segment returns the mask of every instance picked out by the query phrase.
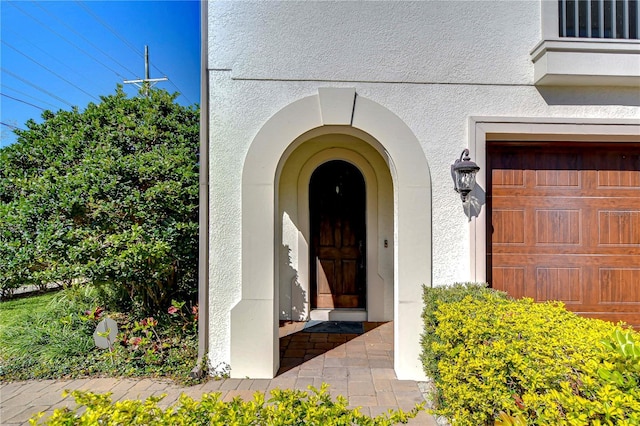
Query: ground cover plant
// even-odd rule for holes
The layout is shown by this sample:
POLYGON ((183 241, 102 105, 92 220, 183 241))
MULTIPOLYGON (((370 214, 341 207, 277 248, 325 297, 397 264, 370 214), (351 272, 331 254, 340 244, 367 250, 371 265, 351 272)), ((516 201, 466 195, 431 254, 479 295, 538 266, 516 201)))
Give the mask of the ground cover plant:
POLYGON ((100 293, 92 286, 76 285, 56 293, 22 298, 0 302, 0 381, 54 378, 74 378, 101 375, 134 377, 141 376, 159 376, 171 378, 184 383, 191 383, 190 371, 195 365, 197 357, 197 307, 174 301, 174 305, 164 315, 157 317, 142 316, 105 309, 105 305, 101 304, 100 293), (111 349, 100 349, 95 346, 93 334, 99 321, 109 316, 116 321, 120 332, 115 340, 111 349))
POLYGON ((271 392, 271 396, 267 401, 261 392, 255 392, 253 401, 244 401, 238 397, 229 402, 223 402, 220 397, 220 393, 204 394, 199 401, 183 394, 177 403, 165 409, 157 406, 162 397, 151 397, 144 401, 130 400, 112 402, 109 394, 97 394, 77 391, 71 392, 78 405, 75 409, 64 408, 58 409, 48 418, 39 423, 38 415, 31 420, 31 424, 43 424, 52 426, 97 424, 106 425, 193 425, 236 426, 296 425, 321 426, 344 425, 381 426, 406 423, 408 419, 415 417, 421 407, 417 407, 409 412, 393 411, 372 418, 361 413, 356 409, 350 409, 345 398, 339 396, 334 402, 327 391, 327 385, 323 384, 319 390, 311 386, 309 391, 275 389, 271 392))
POLYGON ((425 289, 425 331, 422 341, 423 351, 422 358, 425 372, 435 380, 436 413, 449 419, 455 425, 530 424, 549 425, 640 425, 640 334, 612 323, 580 317, 566 310, 561 303, 534 303, 531 299, 513 300, 500 293, 475 285, 468 284, 438 289, 425 289))

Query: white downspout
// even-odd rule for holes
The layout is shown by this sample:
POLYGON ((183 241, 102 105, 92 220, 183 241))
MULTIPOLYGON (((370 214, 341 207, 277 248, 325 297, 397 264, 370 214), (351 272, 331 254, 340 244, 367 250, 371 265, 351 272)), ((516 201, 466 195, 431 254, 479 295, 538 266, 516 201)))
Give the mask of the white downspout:
POLYGON ((200 129, 199 136, 200 140, 199 159, 199 242, 198 281, 198 356, 196 364, 191 373, 192 377, 202 377, 206 369, 208 362, 209 321, 209 309, 208 305, 209 293, 209 182, 209 120, 208 37, 208 0, 201 0, 200 24, 201 28, 201 48, 200 52, 201 58, 200 83, 200 129))

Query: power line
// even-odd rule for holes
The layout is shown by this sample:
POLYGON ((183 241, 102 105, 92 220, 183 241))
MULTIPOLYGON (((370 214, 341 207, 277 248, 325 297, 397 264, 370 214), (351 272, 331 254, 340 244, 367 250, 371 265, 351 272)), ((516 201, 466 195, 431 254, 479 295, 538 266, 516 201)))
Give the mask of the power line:
POLYGON ((143 58, 143 55, 130 43, 109 25, 96 14, 87 6, 82 1, 75 0, 75 3, 79 5, 82 8, 98 22, 113 34, 135 53, 143 58))
POLYGON ((173 85, 175 88, 180 94, 182 96, 186 99, 189 104, 193 104, 193 103, 184 93, 175 83, 172 82, 174 81, 169 80, 169 83, 173 85))
POLYGON ((55 15, 50 11, 44 8, 40 3, 41 2, 36 2, 35 5, 52 17, 60 23, 65 27, 80 37, 87 43, 93 47, 101 53, 110 59, 128 72, 134 74, 129 68, 122 64, 106 52, 97 46, 72 27, 70 26, 61 19, 55 15))
POLYGON ((67 63, 63 62, 40 47, 13 30, 9 30, 13 35, 18 37, 22 39, 23 41, 27 43, 32 47, 38 50, 46 55, 64 67, 68 70, 72 72, 77 76, 82 78, 92 84, 93 82, 87 80, 85 76, 69 66, 67 63))
POLYGON ((84 54, 92 59, 112 72, 121 79, 125 77, 121 75, 121 74, 93 56, 54 30, 15 4, 15 1, 6 1, 4 2, 11 5, 15 8, 35 21, 40 25, 59 37, 68 43, 84 54))
POLYGON ((80 91, 90 97, 99 102, 99 99, 68 80, 47 67, 37 61, 16 48, 2 39, 2 43, 19 54, 30 60, 41 67, 57 77, 80 91))
POLYGON ((45 111, 45 109, 43 108, 26 101, 13 97, 4 93, 0 93, 0 95, 11 99, 25 104, 33 107, 38 109, 42 111, 45 111))
MULTIPOLYGON (((173 81, 169 79, 169 82, 180 94, 182 96, 186 99, 189 104, 193 104, 193 103, 184 93, 173 81)), ((152 66, 161 74, 167 75, 165 74, 167 73, 163 73, 157 66, 153 65, 152 66)))
MULTIPOLYGON (((82 2, 75 0, 76 3, 81 7, 89 14, 98 22, 113 34, 135 53, 140 56, 143 56, 138 49, 122 36, 112 27, 103 20, 96 14, 87 6, 82 2)), ((173 81, 169 80, 170 84, 172 84, 179 93, 191 104, 193 103, 188 98, 185 94, 173 81)), ((160 74, 167 75, 167 74, 163 72, 156 66, 152 65, 160 74)), ((135 75, 135 72, 131 73, 135 75)))
POLYGON ((0 124, 11 128, 14 129, 20 130, 23 131, 27 131, 24 129, 20 128, 20 127, 5 123, 0 121, 0 124))
POLYGON ((35 97, 25 92, 23 92, 7 85, 6 85, 3 81, 2 86, 4 90, 10 90, 26 97, 47 105, 48 105, 54 108, 59 108, 59 107, 51 103, 35 97))
POLYGON ((50 92, 36 85, 14 73, 8 70, 3 67, 0 67, 0 70, 12 76, 17 79, 34 88, 69 106, 73 108, 73 105, 65 100, 50 92))

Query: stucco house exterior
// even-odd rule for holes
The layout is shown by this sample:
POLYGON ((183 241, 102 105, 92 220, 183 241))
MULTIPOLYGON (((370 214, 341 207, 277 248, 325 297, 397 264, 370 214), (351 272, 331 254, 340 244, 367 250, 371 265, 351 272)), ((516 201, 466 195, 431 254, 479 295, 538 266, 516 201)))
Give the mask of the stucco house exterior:
POLYGON ((230 366, 231 377, 270 378, 279 367, 278 321, 320 319, 394 322, 394 368, 399 379, 424 379, 419 360, 423 287, 470 281, 487 282, 514 295, 564 301, 569 309, 599 318, 640 322, 640 1, 434 1, 413 2, 203 1, 203 69, 201 177, 201 351, 214 369, 230 366), (453 189, 451 166, 466 147, 479 170, 475 187, 465 203, 453 189))

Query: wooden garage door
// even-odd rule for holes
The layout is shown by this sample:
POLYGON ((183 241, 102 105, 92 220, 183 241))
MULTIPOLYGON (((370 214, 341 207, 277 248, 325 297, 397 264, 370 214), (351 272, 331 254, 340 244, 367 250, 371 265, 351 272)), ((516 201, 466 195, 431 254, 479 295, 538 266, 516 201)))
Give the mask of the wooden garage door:
POLYGON ((488 225, 488 279, 493 288, 506 291, 516 297, 530 297, 538 301, 561 300, 571 310, 587 316, 615 321, 622 320, 634 325, 640 325, 640 144, 566 144, 550 143, 530 144, 501 142, 488 144, 487 162, 490 192, 486 200, 491 219, 488 225))

